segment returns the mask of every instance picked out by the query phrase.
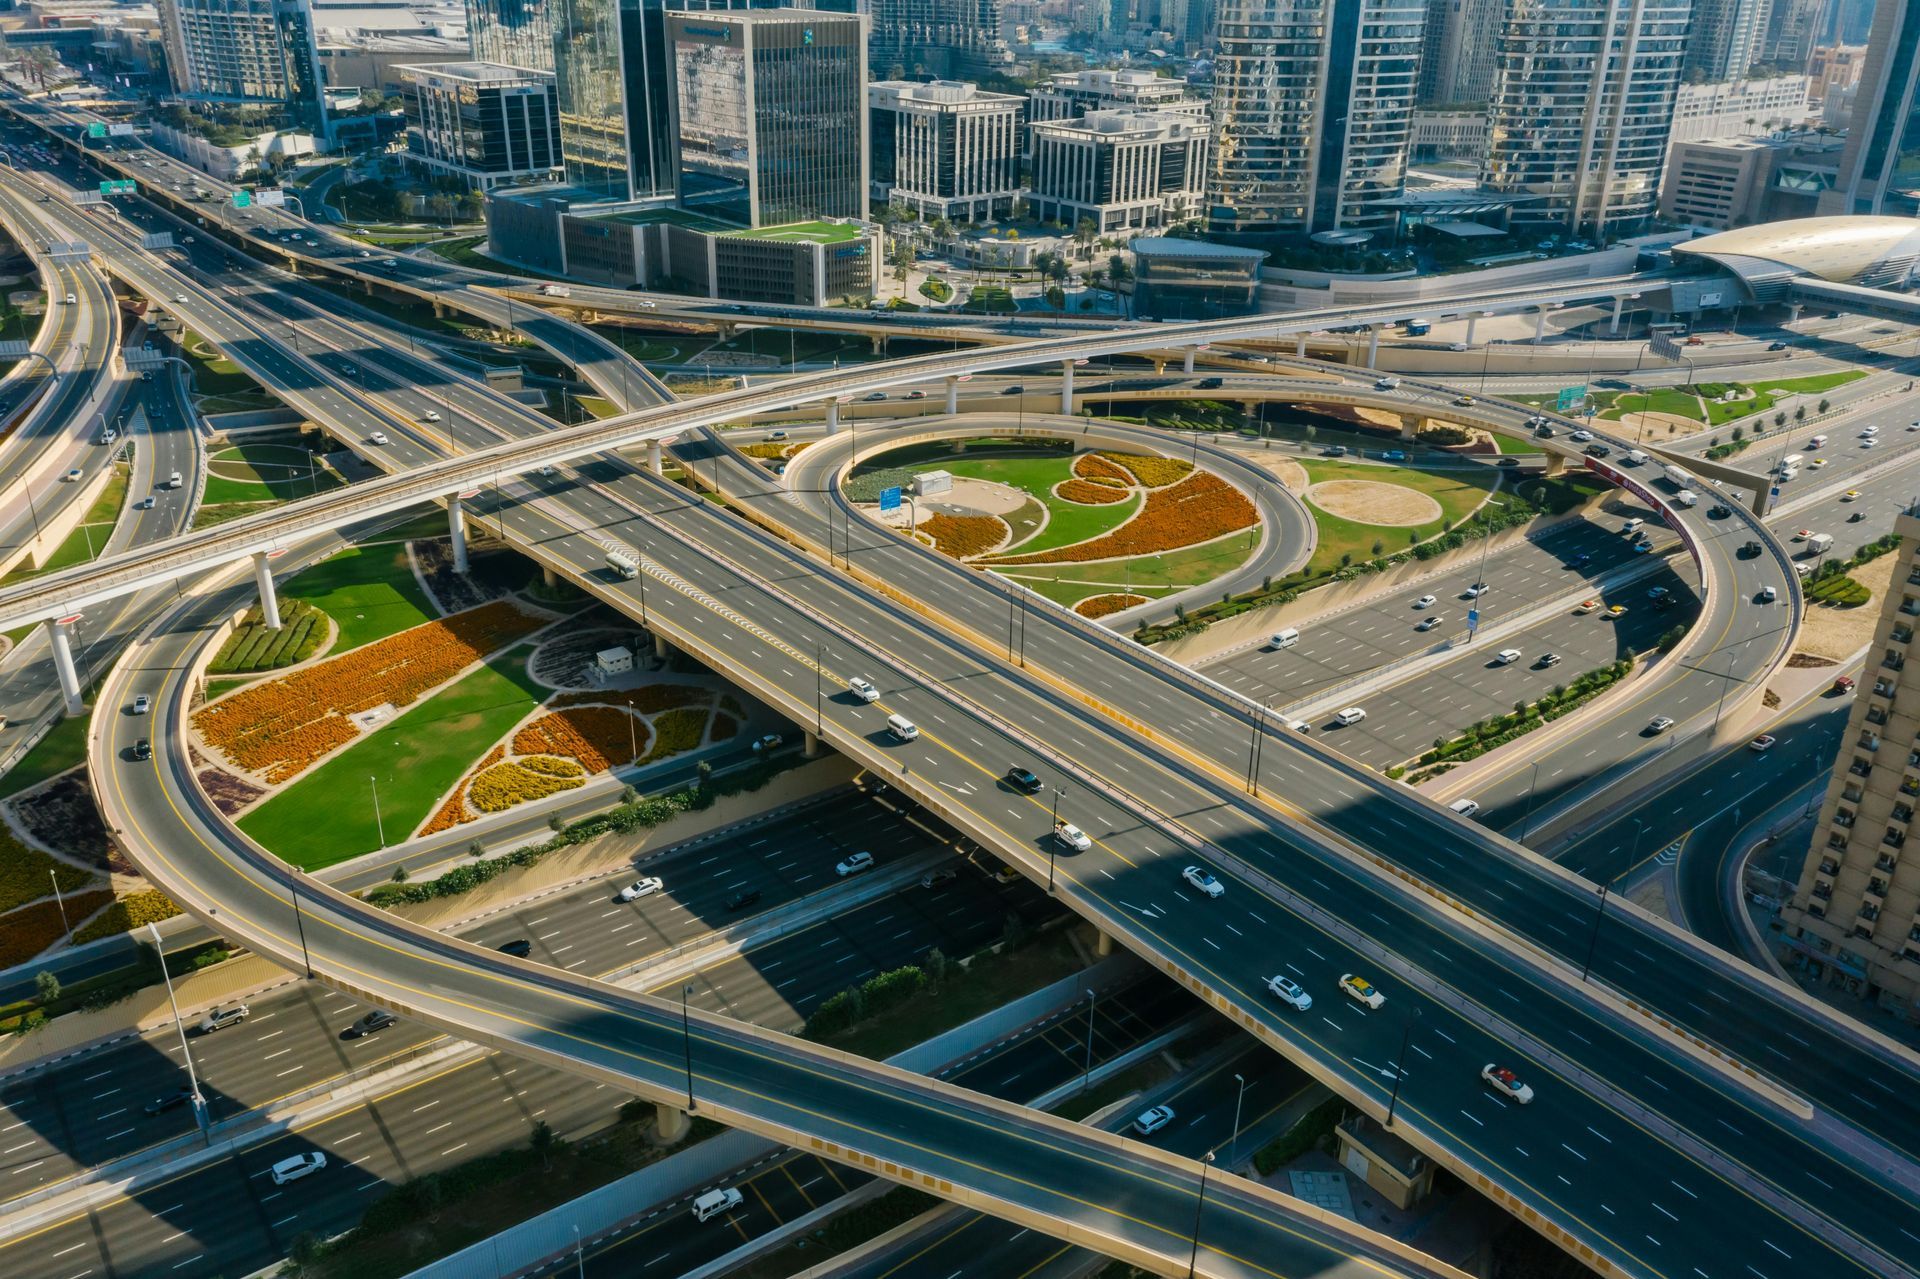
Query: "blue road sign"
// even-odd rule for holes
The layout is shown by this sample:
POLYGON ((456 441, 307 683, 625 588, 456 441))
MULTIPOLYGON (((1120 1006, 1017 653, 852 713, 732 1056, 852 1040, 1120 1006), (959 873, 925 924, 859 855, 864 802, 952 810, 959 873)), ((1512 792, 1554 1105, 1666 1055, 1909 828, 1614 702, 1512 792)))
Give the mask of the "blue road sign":
POLYGON ((884 513, 898 510, 902 504, 902 490, 898 485, 881 490, 879 501, 880 510, 884 513))

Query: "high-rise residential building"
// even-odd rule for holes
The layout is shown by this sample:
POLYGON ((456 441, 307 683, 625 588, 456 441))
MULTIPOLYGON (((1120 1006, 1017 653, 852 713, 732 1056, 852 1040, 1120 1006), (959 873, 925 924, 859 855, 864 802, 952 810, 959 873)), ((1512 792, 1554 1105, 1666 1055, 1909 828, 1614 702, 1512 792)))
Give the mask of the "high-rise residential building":
POLYGON ((1880 609, 1866 670, 1857 687, 1806 864, 1790 901, 1781 914, 1775 943, 1785 963, 1913 1017, 1920 1012, 1920 849, 1906 851, 1920 799, 1920 654, 1914 644, 1920 613, 1920 522, 1912 509, 1896 517, 1900 559, 1880 609))
POLYGON ((866 19, 859 15, 785 9, 667 13, 665 28, 670 70, 670 119, 677 152, 676 197, 680 204, 754 226, 821 218, 861 218, 866 212, 868 186, 868 115, 866 105, 866 19))
POLYGON ((1682 84, 1675 95, 1670 142, 1756 137, 1800 124, 1808 118, 1810 81, 1804 74, 1734 81, 1682 84))
POLYGON ((870 0, 862 7, 871 17, 869 56, 874 78, 973 77, 1011 64, 1013 55, 1002 33, 1001 0, 870 0))
POLYGON ((1208 194, 1210 227, 1218 234, 1265 235, 1390 227, 1393 217, 1376 206, 1403 190, 1426 12, 1424 0, 1223 0, 1219 15, 1219 50, 1214 66, 1214 142, 1208 194))
POLYGON ((1489 144, 1482 182, 1497 192, 1536 198, 1513 209, 1513 225, 1562 226, 1577 234, 1609 239, 1641 229, 1656 209, 1689 20, 1688 0, 1511 0, 1500 37, 1497 75, 1489 109, 1489 144))
POLYGON ((1683 70, 1709 81, 1740 80, 1754 63, 1764 58, 1769 32, 1769 21, 1776 0, 1693 0, 1692 17, 1683 70))
POLYGON ((561 166, 560 129, 552 93, 553 73, 488 63, 468 62, 397 67, 404 89, 409 165, 436 176, 457 179, 471 189, 486 191, 497 185, 549 179, 561 166))
POLYGON ((1206 121, 1175 113, 1104 111, 1075 120, 1056 120, 1030 125, 1032 152, 1030 206, 1036 218, 1075 227, 1085 218, 1102 234, 1159 227, 1197 215, 1204 197, 1210 127, 1206 121))
POLYGON ((471 56, 477 61, 548 71, 554 68, 554 46, 551 10, 546 0, 467 0, 467 21, 471 56))
POLYGON ((295 123, 313 130, 324 126, 324 107, 311 8, 307 0, 159 0, 160 25, 174 93, 183 98, 211 103, 269 105, 288 108, 295 123))
POLYGON ((1498 30, 1504 0, 1431 0, 1428 9, 1417 98, 1422 105, 1453 106, 1485 103, 1490 95, 1495 69, 1496 42, 1491 35, 1498 30))
POLYGON ((1019 195, 1026 99, 1018 95, 984 92, 970 82, 937 81, 925 84, 882 80, 869 85, 870 177, 874 201, 902 205, 924 221, 941 216, 951 221, 985 220, 1009 214, 1019 195))
POLYGON ((1920 0, 1881 0, 1874 13, 1866 63, 1854 100, 1839 183, 1821 203, 1822 214, 1920 214, 1920 102, 1915 95, 1920 76, 1920 0))
POLYGON ((1207 112, 1207 103, 1201 98, 1189 96, 1186 80, 1140 70, 1083 70, 1057 74, 1028 91, 1028 120, 1035 122, 1082 117, 1092 111, 1115 110, 1170 111, 1202 118, 1207 112))
POLYGON ((1809 93, 1811 98, 1824 102, 1837 93, 1849 93, 1858 87, 1866 64, 1867 47, 1862 45, 1823 45, 1813 49, 1807 60, 1807 74, 1811 82, 1809 93))

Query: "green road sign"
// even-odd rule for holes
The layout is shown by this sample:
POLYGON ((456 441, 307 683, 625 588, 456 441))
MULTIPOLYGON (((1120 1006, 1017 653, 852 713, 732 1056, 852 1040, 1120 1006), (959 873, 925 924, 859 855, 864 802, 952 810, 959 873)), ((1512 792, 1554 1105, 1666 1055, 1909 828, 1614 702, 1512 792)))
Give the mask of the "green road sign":
POLYGON ((237 189, 232 192, 231 198, 233 207, 243 209, 251 207, 253 203, 253 196, 251 191, 246 189, 237 189))
POLYGON ((137 189, 135 180, 102 180, 99 184, 99 190, 102 195, 129 194, 135 194, 137 189))
POLYGON ((1558 392, 1556 406, 1557 411, 1564 413, 1586 401, 1588 388, 1584 385, 1563 388, 1558 392))
POLYGON ((88 137, 96 139, 107 137, 107 128, 105 123, 99 122, 89 123, 88 130, 88 137))

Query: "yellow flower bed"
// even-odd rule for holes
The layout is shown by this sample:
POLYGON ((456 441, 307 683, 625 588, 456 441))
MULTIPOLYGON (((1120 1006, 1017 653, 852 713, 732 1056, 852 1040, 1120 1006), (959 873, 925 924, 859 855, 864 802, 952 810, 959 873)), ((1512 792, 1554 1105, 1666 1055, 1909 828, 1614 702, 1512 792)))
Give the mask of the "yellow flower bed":
POLYGON ((1117 464, 1141 484, 1150 488, 1162 488, 1186 478, 1194 469, 1189 461, 1150 455, 1145 455, 1109 450, 1101 450, 1099 456, 1117 464))
POLYGON ((139 928, 171 918, 181 913, 180 908, 166 894, 156 889, 142 889, 124 896, 75 934, 74 942, 78 944, 139 928))
POLYGON ((1134 482, 1132 475, 1096 453, 1083 453, 1076 457, 1071 472, 1077 477, 1092 482, 1131 488, 1134 482))
POLYGON ((1131 489, 1080 479, 1071 479, 1055 485, 1054 494, 1065 501, 1086 505, 1104 505, 1125 502, 1133 495, 1131 489))
POLYGON ((91 872, 68 864, 20 841, 4 824, 0 824, 0 913, 51 894, 56 876, 62 893, 76 892, 92 882, 95 877, 91 872))
POLYGON ((537 800, 584 785, 584 771, 570 761, 544 760, 547 765, 570 765, 574 771, 572 775, 528 767, 529 761, 506 761, 487 769, 472 780, 468 787, 468 797, 473 806, 487 813, 502 812, 516 805, 537 800))
POLYGON ((642 763, 650 763, 699 748, 703 743, 708 725, 709 713, 705 710, 677 709, 664 712, 653 719, 655 735, 653 744, 644 757, 642 763))

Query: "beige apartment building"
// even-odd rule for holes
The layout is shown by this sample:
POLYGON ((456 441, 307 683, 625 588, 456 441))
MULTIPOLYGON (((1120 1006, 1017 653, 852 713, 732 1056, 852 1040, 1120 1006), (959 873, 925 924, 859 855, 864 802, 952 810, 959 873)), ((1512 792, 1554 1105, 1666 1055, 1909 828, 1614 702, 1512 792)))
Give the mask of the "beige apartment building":
POLYGON ((1877 622, 1865 672, 1858 685, 1806 866, 1775 938, 1782 962, 1911 1019, 1920 1013, 1920 839, 1912 829, 1916 806, 1920 806, 1920 655, 1913 644, 1920 625, 1920 520, 1911 510, 1897 518, 1901 558, 1877 622), (1917 845, 1911 853, 1904 847, 1911 837, 1917 845))

